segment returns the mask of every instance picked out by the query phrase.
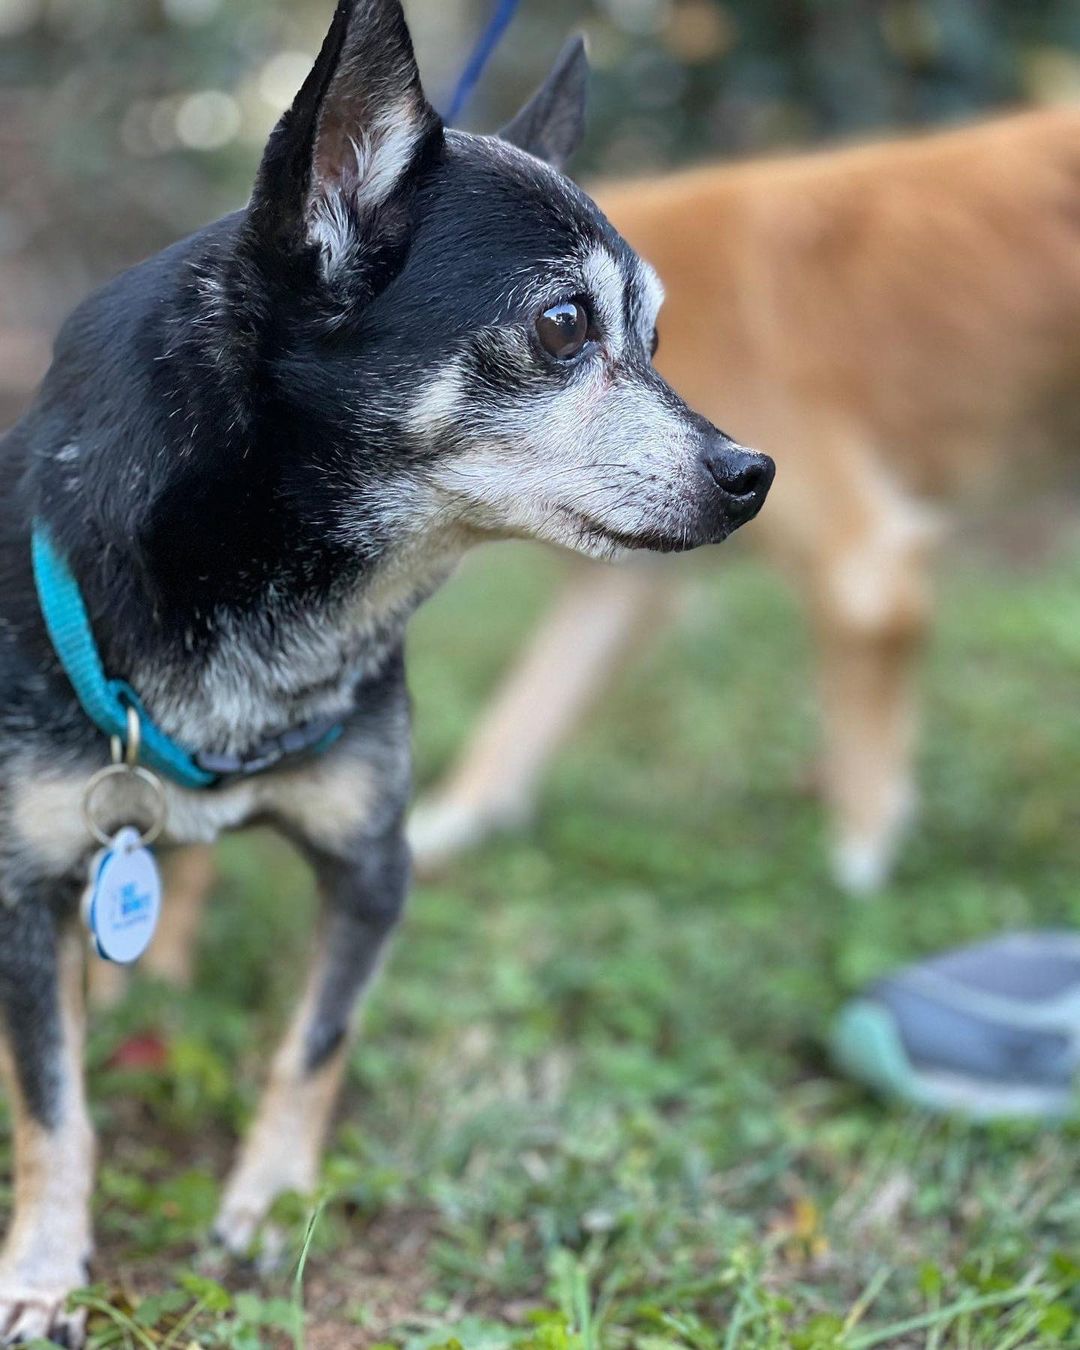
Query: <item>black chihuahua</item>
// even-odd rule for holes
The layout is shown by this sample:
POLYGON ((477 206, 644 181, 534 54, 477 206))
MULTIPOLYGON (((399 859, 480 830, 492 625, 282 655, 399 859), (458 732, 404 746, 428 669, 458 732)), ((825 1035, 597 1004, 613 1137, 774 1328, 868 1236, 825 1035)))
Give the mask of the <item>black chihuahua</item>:
POLYGON ((53 366, 30 413, 0 444, 0 1054, 16 1121, 15 1211, 0 1266, 0 1345, 43 1337, 81 1345, 84 1327, 64 1299, 87 1279, 94 1149, 83 1084, 81 896, 97 837, 128 827, 135 841, 153 816, 167 847, 208 840, 258 819, 273 822, 302 848, 320 881, 325 913, 305 998, 278 1055, 256 1124, 226 1190, 216 1235, 234 1253, 249 1250, 277 1194, 312 1188, 355 1006, 401 910, 410 870, 401 825, 410 790, 409 717, 401 648, 408 618, 475 541, 527 535, 607 558, 631 549, 675 551, 721 540, 758 511, 773 479, 772 461, 742 449, 687 407, 652 369, 660 283, 561 170, 582 135, 587 68, 581 43, 569 47, 545 86, 499 138, 447 131, 424 96, 399 0, 341 0, 316 66, 270 139, 249 206, 132 270, 84 303, 61 331, 53 366), (59 585, 75 621, 84 661, 71 659, 71 634, 50 610, 59 585), (97 695, 127 691, 123 736, 97 695))

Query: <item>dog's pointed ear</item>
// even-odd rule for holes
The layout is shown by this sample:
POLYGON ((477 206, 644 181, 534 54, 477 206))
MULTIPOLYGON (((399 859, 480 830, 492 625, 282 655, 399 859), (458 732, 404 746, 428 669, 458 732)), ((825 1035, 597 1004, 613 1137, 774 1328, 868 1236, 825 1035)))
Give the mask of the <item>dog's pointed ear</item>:
POLYGON ((290 250, 320 245, 328 271, 333 271, 355 232, 371 234, 372 222, 385 218, 388 227, 396 213, 385 210, 413 179, 422 159, 442 137, 442 122, 425 97, 400 0, 339 0, 330 30, 312 70, 292 106, 270 135, 249 211, 259 233, 290 250))
POLYGON ((534 96, 509 124, 500 131, 499 137, 562 171, 580 146, 585 134, 589 76, 590 72, 585 39, 578 35, 565 45, 547 79, 534 96))

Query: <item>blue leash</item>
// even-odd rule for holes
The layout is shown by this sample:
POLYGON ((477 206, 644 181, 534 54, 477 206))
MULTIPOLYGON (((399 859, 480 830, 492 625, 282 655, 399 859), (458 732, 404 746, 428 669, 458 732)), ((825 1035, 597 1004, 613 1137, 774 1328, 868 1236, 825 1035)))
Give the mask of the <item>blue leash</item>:
POLYGON ((451 99, 446 118, 449 125, 456 123, 471 97, 486 67, 519 8, 521 0, 499 0, 495 12, 473 51, 451 99))

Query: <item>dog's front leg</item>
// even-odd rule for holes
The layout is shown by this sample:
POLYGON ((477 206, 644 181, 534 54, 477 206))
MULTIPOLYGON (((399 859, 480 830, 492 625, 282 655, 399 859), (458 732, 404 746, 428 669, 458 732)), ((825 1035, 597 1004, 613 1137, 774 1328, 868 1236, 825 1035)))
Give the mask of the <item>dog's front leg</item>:
POLYGON ((375 971, 384 945, 402 910, 408 883, 408 853, 399 828, 384 836, 360 840, 348 856, 313 855, 325 909, 315 957, 301 1004, 273 1061, 269 1083, 226 1190, 214 1236, 234 1255, 247 1256, 274 1200, 287 1191, 311 1192, 317 1183, 322 1146, 343 1072, 355 1005, 375 971))
POLYGON ((90 1211, 94 1158, 93 1134, 86 1107, 82 1060, 84 1039, 83 940, 76 926, 74 896, 60 897, 48 887, 34 887, 14 896, 0 894, 0 1061, 14 1121, 14 1210, 0 1261, 0 1345, 11 1345, 46 1337, 70 1347, 83 1344, 83 1316, 65 1312, 67 1294, 87 1282, 92 1242, 90 1211))

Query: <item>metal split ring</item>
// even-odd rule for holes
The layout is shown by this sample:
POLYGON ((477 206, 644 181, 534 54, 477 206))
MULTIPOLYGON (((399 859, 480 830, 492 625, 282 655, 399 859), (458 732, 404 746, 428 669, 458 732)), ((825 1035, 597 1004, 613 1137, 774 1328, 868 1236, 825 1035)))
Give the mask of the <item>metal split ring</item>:
POLYGON ((84 820, 92 836, 103 846, 111 845, 112 836, 99 826, 94 813, 95 800, 100 790, 106 783, 119 778, 131 778, 149 791, 152 810, 151 823, 143 831, 140 838, 140 845, 146 847, 156 841, 164 831, 167 815, 167 803, 164 785, 156 775, 142 767, 120 763, 110 765, 94 774, 87 784, 83 795, 82 810, 84 820))
POLYGON ((98 825, 94 811, 95 799, 105 783, 122 778, 130 778, 148 791, 151 808, 151 823, 140 835, 140 847, 147 847, 159 838, 165 827, 167 816, 167 799, 164 785, 158 776, 138 764, 141 745, 141 727, 138 713, 134 707, 128 707, 126 745, 117 735, 111 738, 112 763, 92 776, 86 785, 82 801, 82 815, 89 831, 98 843, 106 847, 112 843, 112 836, 98 825))
POLYGON ((127 729, 126 746, 118 736, 112 736, 110 742, 113 765, 125 764, 132 769, 138 768, 141 746, 141 723, 137 710, 129 705, 126 710, 127 716, 127 729))

